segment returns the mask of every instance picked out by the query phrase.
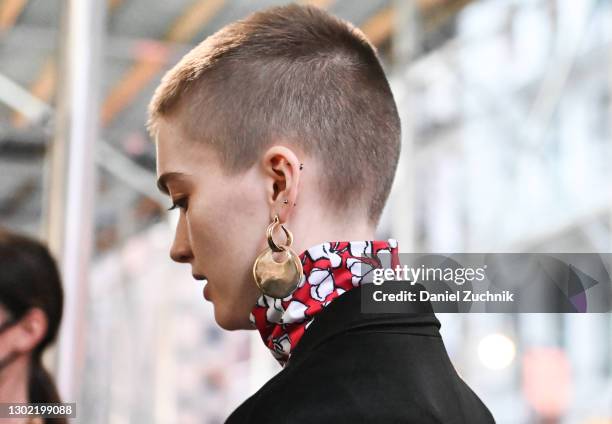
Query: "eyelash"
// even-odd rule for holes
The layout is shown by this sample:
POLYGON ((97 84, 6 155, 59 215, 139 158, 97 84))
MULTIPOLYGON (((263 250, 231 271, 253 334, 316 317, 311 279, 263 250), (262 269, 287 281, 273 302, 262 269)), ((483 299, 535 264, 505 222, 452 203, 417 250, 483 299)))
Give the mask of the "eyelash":
POLYGON ((187 210, 187 199, 185 198, 179 198, 181 199, 177 199, 169 209, 168 207, 168 212, 177 208, 181 208, 187 210))

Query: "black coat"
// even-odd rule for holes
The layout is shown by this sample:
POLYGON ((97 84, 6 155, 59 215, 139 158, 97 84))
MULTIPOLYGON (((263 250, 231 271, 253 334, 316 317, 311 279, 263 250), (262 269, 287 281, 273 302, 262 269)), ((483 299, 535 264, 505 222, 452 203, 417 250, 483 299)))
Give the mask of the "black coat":
POLYGON ((361 291, 356 287, 337 298, 318 314, 295 348, 287 366, 235 410, 225 423, 272 423, 276 424, 323 423, 410 423, 421 424, 438 423, 466 424, 495 423, 491 413, 478 397, 457 374, 449 358, 439 332, 440 323, 431 310, 431 305, 427 302, 426 312, 401 314, 361 314, 361 291))

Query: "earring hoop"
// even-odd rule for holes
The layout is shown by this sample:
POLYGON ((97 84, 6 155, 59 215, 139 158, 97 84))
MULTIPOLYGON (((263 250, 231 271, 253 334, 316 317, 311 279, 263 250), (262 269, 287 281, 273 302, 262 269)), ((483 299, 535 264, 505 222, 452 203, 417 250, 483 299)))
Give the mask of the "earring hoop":
POLYGON ((273 234, 276 228, 280 226, 284 233, 287 240, 285 247, 290 247, 293 242, 293 236, 291 232, 282 224, 280 222, 278 215, 275 216, 271 224, 269 224, 267 228, 266 233, 268 244, 271 250, 275 252, 281 252, 284 250, 282 246, 277 245, 273 238, 273 234))
POLYGON ((255 282, 262 293, 276 299, 281 299, 286 297, 292 293, 297 287, 303 276, 303 268, 299 257, 291 248, 293 241, 293 235, 281 222, 277 214, 268 226, 266 232, 268 247, 261 252, 256 259, 253 266, 253 274, 255 282), (286 235, 286 244, 282 245, 278 245, 273 238, 274 231, 279 225, 286 235), (280 263, 274 258, 274 253, 282 253, 283 259, 280 263))

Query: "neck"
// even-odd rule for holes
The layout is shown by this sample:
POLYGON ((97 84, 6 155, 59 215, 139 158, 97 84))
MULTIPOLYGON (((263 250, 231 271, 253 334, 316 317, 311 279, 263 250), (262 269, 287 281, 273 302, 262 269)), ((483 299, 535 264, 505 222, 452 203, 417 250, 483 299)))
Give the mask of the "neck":
POLYGON ((294 238, 293 250, 299 254, 309 248, 318 244, 331 241, 372 240, 374 240, 375 226, 363 220, 354 220, 349 217, 342 217, 345 219, 339 220, 336 216, 332 220, 330 216, 323 216, 311 213, 306 215, 307 211, 302 209, 288 224, 288 228, 292 231, 294 238))
POLYGON ((22 355, 6 366, 7 367, 0 371, 0 403, 25 403, 29 402, 28 388, 29 374, 29 359, 26 355, 22 355))

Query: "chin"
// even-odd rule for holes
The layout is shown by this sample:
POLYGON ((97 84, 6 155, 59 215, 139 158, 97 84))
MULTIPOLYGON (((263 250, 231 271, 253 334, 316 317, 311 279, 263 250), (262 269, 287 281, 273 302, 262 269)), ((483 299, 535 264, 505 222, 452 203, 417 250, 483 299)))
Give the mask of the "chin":
POLYGON ((237 314, 235 310, 224 311, 223 308, 220 308, 215 305, 214 312, 215 321, 222 329, 230 331, 239 330, 249 330, 253 328, 249 320, 249 313, 246 314, 246 320, 244 316, 242 316, 237 314))

